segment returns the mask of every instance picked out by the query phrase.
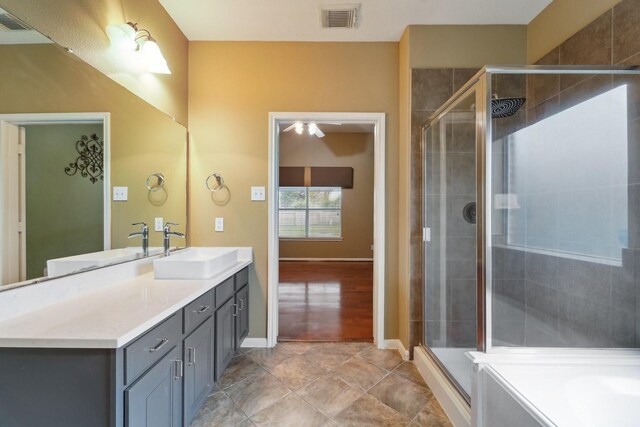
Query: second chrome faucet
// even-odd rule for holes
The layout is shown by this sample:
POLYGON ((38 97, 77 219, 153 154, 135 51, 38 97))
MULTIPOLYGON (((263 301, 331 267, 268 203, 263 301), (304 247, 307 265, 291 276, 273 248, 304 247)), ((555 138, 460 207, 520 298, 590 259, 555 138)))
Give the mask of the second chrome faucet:
POLYGON ((170 236, 174 236, 182 238, 185 238, 185 234, 177 232, 171 230, 171 226, 175 226, 180 225, 175 223, 167 222, 164 227, 163 232, 163 241, 164 255, 169 257, 170 253, 170 236))

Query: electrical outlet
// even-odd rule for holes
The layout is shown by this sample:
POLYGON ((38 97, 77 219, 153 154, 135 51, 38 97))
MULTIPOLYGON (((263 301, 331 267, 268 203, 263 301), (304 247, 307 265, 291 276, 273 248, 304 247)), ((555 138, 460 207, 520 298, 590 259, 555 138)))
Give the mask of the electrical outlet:
POLYGON ((215 220, 215 231, 218 232, 223 232, 224 230, 224 219, 220 217, 216 217, 215 220))
POLYGON ((158 218, 156 217, 154 221, 154 227, 155 231, 160 232, 164 231, 163 230, 164 222, 162 217, 158 218))
POLYGON ((265 201, 265 187, 263 186, 259 186, 257 187, 251 187, 251 200, 254 201, 265 201))
POLYGON ((127 201, 128 199, 128 187, 113 187, 113 201, 127 201))

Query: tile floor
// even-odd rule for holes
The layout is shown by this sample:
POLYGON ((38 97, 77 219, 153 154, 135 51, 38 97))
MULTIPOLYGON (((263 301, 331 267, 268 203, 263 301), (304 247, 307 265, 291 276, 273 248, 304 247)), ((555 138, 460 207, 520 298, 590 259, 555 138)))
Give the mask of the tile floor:
POLYGON ((221 426, 321 426, 452 426, 441 407, 411 362, 405 362, 395 350, 379 350, 369 343, 316 343, 289 342, 278 344, 274 349, 246 349, 234 358, 190 427, 221 426))

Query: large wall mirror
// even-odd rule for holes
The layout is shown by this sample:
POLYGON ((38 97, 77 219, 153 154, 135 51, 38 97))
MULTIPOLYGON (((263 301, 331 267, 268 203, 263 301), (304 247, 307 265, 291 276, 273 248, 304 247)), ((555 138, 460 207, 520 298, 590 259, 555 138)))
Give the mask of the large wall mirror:
MULTIPOLYGON (((0 34, 0 199, 0 290, 9 289, 9 285, 33 283, 47 277, 55 277, 141 257, 141 237, 127 238, 142 227, 131 224, 143 222, 148 224, 151 254, 158 253, 162 243, 162 231, 155 231, 156 218, 180 224, 181 231, 186 229, 187 131, 183 126, 33 29, 3 28, 0 34), (114 187, 126 188, 126 200, 114 200, 114 187)), ((8 13, 0 8, 0 15, 8 13)))

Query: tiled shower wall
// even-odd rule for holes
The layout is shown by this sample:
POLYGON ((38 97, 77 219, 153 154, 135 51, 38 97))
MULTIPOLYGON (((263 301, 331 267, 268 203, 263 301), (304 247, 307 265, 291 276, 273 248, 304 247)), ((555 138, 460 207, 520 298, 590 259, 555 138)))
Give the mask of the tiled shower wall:
MULTIPOLYGON (((632 92, 633 114, 629 123, 629 168, 630 174, 629 197, 629 249, 623 252, 623 266, 619 267, 530 253, 497 250, 493 256, 501 276, 496 278, 496 289, 505 304, 505 325, 494 325, 497 338, 514 345, 572 345, 640 346, 640 274, 636 274, 636 265, 640 268, 640 179, 633 174, 640 174, 640 88, 632 92), (510 264, 500 268, 500 261, 510 264)), ((423 341, 423 277, 421 229, 422 213, 422 174, 421 129, 428 117, 477 71, 466 69, 413 69, 412 73, 411 190, 410 311, 410 349, 423 341)), ((597 65, 640 64, 640 0, 624 0, 539 60, 540 65, 597 65)), ((527 108, 510 120, 497 123, 493 136, 501 136, 511 132, 526 120, 530 123, 550 115, 562 108, 563 101, 572 100, 619 82, 614 79, 574 77, 538 77, 520 83, 520 88, 526 88, 527 108)), ((518 83, 514 81, 502 86, 516 88, 518 83)), ((494 89, 502 90, 499 81, 494 89)), ((507 91, 497 94, 502 98, 507 91)))
MULTIPOLYGON (((494 247, 494 319, 493 328, 495 345, 561 347, 640 347, 640 341, 640 260, 640 78, 605 75, 559 75, 541 76, 528 76, 526 83, 526 124, 530 125, 556 113, 623 84, 627 84, 630 109, 628 119, 628 168, 629 174, 627 190, 628 210, 628 248, 622 249, 622 266, 617 266, 542 253, 494 247)), ((538 65, 640 65, 640 0, 625 0, 602 15, 538 61, 538 65)), ((574 213, 573 221, 589 220, 590 211, 574 213)), ((600 186, 596 191, 607 193, 614 190, 600 186)), ((522 115, 516 128, 524 124, 522 115)), ((608 208, 595 205, 593 209, 608 208)), ((607 199, 594 196, 594 200, 607 199)))

